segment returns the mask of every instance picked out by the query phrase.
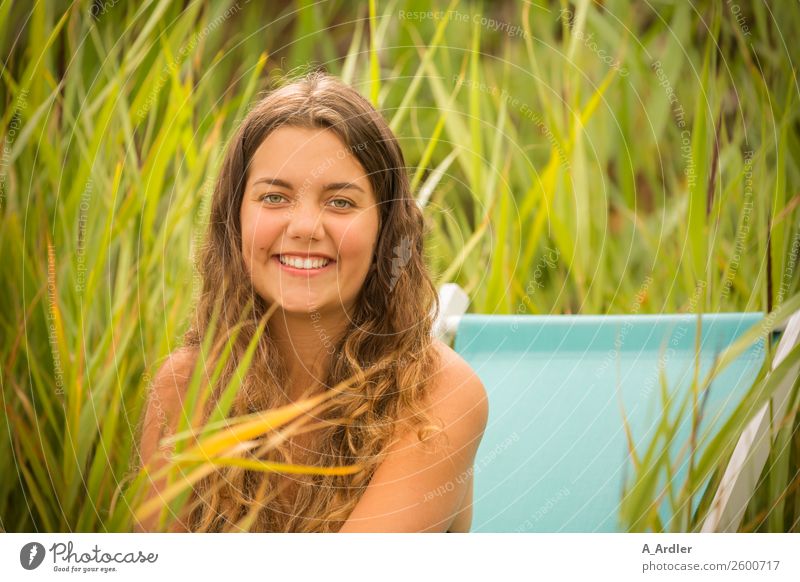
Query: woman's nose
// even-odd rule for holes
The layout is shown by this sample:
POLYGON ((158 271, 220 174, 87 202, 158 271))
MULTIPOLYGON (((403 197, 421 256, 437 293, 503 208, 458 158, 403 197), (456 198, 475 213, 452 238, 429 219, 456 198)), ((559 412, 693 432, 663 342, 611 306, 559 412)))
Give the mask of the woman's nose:
POLYGON ((291 208, 286 233, 290 238, 313 239, 321 239, 323 235, 322 213, 315 203, 299 201, 291 208))

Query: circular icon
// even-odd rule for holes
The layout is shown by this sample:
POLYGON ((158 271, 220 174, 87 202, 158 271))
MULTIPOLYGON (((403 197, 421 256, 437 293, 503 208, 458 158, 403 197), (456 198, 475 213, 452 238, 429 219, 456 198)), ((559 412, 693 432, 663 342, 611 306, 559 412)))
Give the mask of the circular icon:
POLYGON ((43 545, 37 542, 30 542, 23 546, 20 552, 20 562, 23 568, 27 570, 32 570, 38 567, 44 559, 45 555, 45 549, 43 545))

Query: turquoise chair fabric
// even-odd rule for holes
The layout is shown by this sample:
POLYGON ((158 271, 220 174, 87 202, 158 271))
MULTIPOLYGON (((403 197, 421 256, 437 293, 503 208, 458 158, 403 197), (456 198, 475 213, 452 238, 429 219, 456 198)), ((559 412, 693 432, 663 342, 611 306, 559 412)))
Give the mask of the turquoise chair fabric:
MULTIPOLYGON (((489 422, 474 464, 474 502, 472 532, 621 532, 618 514, 624 481, 632 474, 622 417, 623 406, 638 451, 642 450, 652 437, 664 409, 658 368, 663 367, 667 379, 669 408, 674 414, 681 399, 690 393, 694 370, 697 315, 580 316, 463 316, 458 324, 454 349, 472 366, 488 390, 490 405, 489 422)), ((755 379, 764 361, 764 341, 758 340, 714 381, 704 398, 701 432, 716 429, 723 423, 755 379)), ((717 354, 764 317, 763 313, 703 314, 699 363, 701 380, 717 354)), ((678 438, 671 444, 673 455, 690 440, 690 412, 681 423, 678 438)), ((676 473, 677 484, 684 482, 689 460, 676 473)))

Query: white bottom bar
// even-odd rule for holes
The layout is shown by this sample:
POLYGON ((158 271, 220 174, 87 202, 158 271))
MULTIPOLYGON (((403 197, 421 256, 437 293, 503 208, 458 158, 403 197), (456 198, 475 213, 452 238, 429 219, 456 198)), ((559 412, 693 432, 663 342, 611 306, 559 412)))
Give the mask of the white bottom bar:
POLYGON ((546 580, 576 579, 651 580, 800 580, 799 554, 800 536, 795 534, 474 534, 43 534, 0 534, 0 572, 2 580, 217 580, 275 580, 284 576, 292 580, 337 581, 374 580, 485 580, 493 582, 507 579, 546 580), (39 565, 28 571, 23 562, 29 567, 38 561, 39 565))

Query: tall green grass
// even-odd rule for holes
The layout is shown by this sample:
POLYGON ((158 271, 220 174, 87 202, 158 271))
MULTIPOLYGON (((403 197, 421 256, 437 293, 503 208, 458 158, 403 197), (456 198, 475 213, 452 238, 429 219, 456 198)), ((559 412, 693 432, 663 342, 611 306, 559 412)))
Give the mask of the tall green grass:
MULTIPOLYGON (((271 77, 321 64, 356 87, 383 111, 406 152, 413 184, 428 221, 429 264, 439 283, 457 281, 470 293, 473 310, 484 313, 637 313, 780 310, 798 303, 798 88, 790 50, 800 28, 797 12, 755 3, 743 8, 747 31, 725 4, 563 3, 371 1, 367 4, 299 1, 282 8, 232 1, 178 3, 166 1, 10 4, 0 3, 1 102, 4 143, 0 208, 0 354, 4 408, 0 444, 0 526, 7 531, 128 531, 135 515, 124 488, 143 477, 134 473, 135 442, 152 373, 179 343, 199 282, 192 262, 201 242, 213 181, 227 137, 271 77), (437 19, 412 14, 430 9, 450 14, 437 19)), ((746 530, 797 531, 800 511, 796 396, 746 520, 746 530)), ((699 462, 698 476, 711 475, 725 462, 730 447, 720 446, 699 462)), ((658 492, 638 486, 638 508, 649 507, 658 492)), ((771 387, 767 374, 752 397, 761 403, 771 387)), ((633 529, 663 527, 663 523, 630 523, 633 529)), ((692 515, 674 527, 691 528, 692 515)))

